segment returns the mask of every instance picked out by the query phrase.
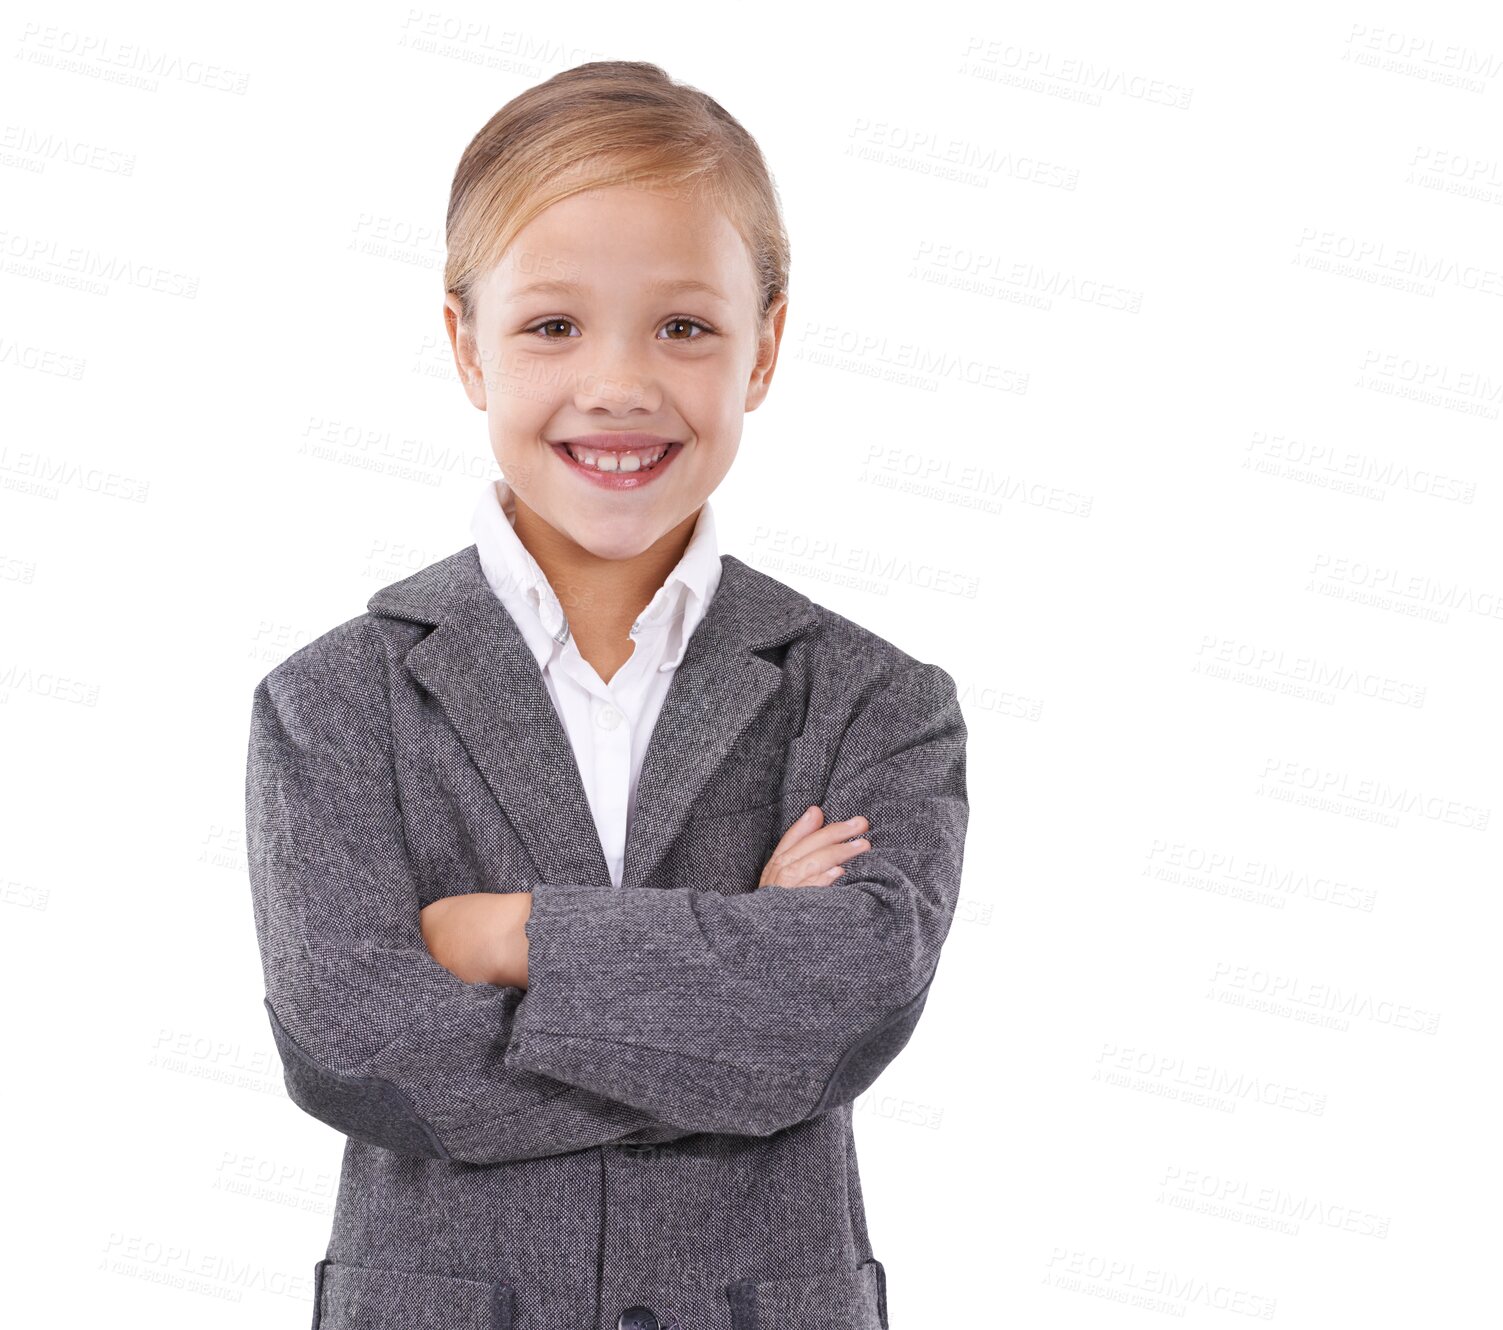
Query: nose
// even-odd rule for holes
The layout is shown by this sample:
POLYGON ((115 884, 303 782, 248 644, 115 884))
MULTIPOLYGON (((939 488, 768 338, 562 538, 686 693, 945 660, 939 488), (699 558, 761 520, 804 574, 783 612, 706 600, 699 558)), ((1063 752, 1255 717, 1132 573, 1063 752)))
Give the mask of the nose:
POLYGON ((578 377, 572 386, 576 408, 582 412, 601 409, 612 412, 635 410, 654 412, 661 406, 662 392, 644 354, 618 343, 605 343, 588 359, 579 356, 574 367, 578 377))

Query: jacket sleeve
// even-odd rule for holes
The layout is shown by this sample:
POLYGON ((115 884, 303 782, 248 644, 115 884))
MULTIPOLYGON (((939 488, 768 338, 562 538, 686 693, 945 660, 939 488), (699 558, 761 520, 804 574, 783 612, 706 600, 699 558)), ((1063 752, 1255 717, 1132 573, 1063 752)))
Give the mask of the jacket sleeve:
POLYGON ((327 651, 274 669, 254 691, 247 770, 247 846, 254 915, 266 986, 266 1006, 290 1097, 299 1107, 351 1137, 399 1152, 477 1165, 540 1157, 611 1142, 636 1132, 656 1141, 680 1136, 639 1110, 503 1061, 523 989, 463 982, 433 959, 422 938, 419 901, 398 807, 387 721, 384 674, 358 629, 331 634, 327 651))
POLYGON ((681 1129, 764 1136, 856 1099, 903 1047, 919 1021, 957 903, 968 814, 964 754, 966 730, 952 678, 937 666, 913 661, 868 695, 840 739, 822 806, 829 822, 866 814, 871 848, 846 863, 846 873, 834 886, 791 889, 768 887, 730 895, 714 889, 644 887, 607 892, 567 884, 534 891, 528 924, 529 982, 504 1059, 510 1067, 553 1077, 637 1108, 681 1129))

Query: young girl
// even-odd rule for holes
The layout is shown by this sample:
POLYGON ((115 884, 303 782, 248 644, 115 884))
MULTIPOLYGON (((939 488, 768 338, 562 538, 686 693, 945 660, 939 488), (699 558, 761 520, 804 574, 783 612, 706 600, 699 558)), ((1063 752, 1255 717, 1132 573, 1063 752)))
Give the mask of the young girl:
MULTIPOLYGON (((292 1100, 347 1136, 331 1244, 314 1267, 314 1326, 337 1330, 886 1330, 886 1270, 868 1239, 850 1106, 906 1044, 921 1014, 957 902, 967 817, 964 726, 952 677, 718 548, 708 498, 731 470, 744 419, 768 393, 787 311, 788 250, 774 188, 756 144, 716 102, 647 63, 594 62, 563 72, 505 105, 464 151, 449 204, 446 318, 466 396, 482 412, 505 480, 485 485, 469 546, 375 593, 364 612, 312 641, 266 675, 255 690, 247 776, 247 840, 267 1010, 292 1100)), ((799 440, 770 440, 796 468, 799 440)))

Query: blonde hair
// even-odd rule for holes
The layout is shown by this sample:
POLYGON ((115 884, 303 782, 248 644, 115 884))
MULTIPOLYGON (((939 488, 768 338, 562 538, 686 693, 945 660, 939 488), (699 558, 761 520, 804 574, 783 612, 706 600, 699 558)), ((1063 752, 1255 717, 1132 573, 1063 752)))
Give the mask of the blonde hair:
POLYGON ((455 172, 447 215, 445 289, 458 297, 464 323, 473 324, 473 285, 500 260, 519 232, 535 217, 556 202, 589 189, 624 184, 678 197, 696 198, 723 211, 747 245, 759 288, 759 323, 777 295, 787 292, 790 252, 776 188, 757 144, 740 123, 708 95, 673 79, 656 63, 598 60, 575 66, 519 94, 500 109, 469 142, 455 172))

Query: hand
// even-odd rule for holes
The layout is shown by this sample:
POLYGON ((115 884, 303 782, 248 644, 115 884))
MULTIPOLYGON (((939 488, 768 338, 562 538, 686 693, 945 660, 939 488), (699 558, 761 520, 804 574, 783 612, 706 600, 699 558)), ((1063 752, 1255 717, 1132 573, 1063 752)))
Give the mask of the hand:
POLYGON ((436 961, 465 982, 520 987, 527 987, 527 940, 524 927, 531 910, 531 892, 498 893, 482 892, 445 897, 420 910, 420 922, 425 944, 436 961))
POLYGON ((865 817, 858 815, 846 821, 823 827, 824 811, 816 805, 807 810, 785 833, 763 871, 759 885, 795 888, 833 885, 846 870, 838 865, 872 847, 865 838, 851 840, 846 839, 866 829, 869 824, 865 817))

